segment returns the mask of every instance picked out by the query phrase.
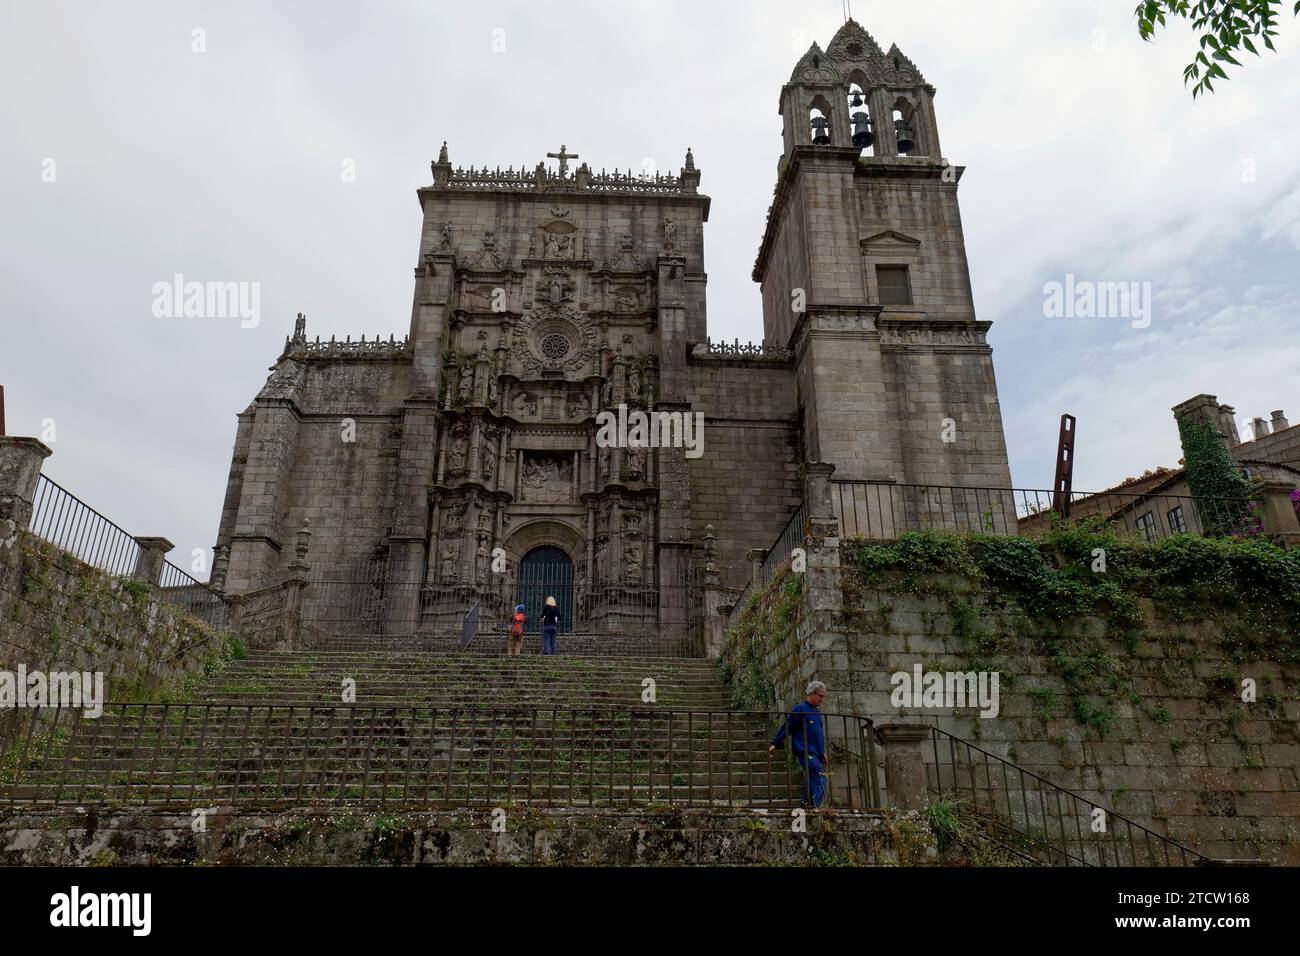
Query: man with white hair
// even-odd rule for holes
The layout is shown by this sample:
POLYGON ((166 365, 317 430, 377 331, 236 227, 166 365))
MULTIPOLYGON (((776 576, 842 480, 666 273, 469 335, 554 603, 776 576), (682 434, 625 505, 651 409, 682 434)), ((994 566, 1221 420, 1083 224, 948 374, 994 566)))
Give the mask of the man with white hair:
POLYGON ((826 695, 826 686, 822 681, 813 680, 806 686, 806 698, 792 709, 771 741, 768 752, 769 760, 786 738, 790 739, 792 753, 805 772, 805 782, 800 804, 806 808, 819 807, 825 799, 826 741, 823 719, 818 709, 826 695))

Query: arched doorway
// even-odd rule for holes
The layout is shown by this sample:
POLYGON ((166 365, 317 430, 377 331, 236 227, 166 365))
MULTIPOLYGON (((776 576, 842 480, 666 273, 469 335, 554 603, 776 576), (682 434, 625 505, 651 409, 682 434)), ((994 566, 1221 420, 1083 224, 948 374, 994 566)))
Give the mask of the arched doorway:
POLYGON ((560 630, 563 634, 571 629, 573 608, 573 567, 569 555, 558 547, 548 545, 532 548, 520 561, 516 580, 514 604, 525 604, 527 620, 526 632, 540 634, 542 608, 547 596, 555 597, 561 616, 560 630))

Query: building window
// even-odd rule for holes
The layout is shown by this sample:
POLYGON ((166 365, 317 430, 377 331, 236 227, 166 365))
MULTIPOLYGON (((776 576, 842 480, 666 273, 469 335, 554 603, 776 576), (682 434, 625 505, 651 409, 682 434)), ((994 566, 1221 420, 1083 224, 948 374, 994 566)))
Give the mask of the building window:
POLYGON ((879 302, 883 305, 912 305, 912 299, 907 265, 877 265, 876 270, 877 279, 879 290, 879 302))
POLYGON ((1168 522, 1172 533, 1186 533, 1187 529, 1184 517, 1183 508, 1180 506, 1176 506, 1168 511, 1168 522))
POLYGON ((548 360, 557 361, 562 359, 568 354, 570 347, 568 339, 563 335, 556 333, 545 335, 541 340, 540 345, 543 354, 548 360))
POLYGON ((1149 511, 1138 517, 1135 523, 1137 529, 1143 533, 1149 543, 1155 542, 1155 521, 1153 512, 1149 511))

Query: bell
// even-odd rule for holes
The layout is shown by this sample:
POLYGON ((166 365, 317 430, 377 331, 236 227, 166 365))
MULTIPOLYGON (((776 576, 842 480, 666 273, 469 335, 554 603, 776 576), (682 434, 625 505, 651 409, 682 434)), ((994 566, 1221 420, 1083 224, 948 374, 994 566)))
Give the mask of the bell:
POLYGON ((854 146, 860 149, 868 148, 874 141, 874 135, 871 130, 869 116, 864 112, 857 112, 852 115, 853 129, 852 141, 854 146))
POLYGON ((829 120, 823 117, 817 117, 812 120, 811 125, 814 131, 813 138, 814 145, 828 145, 830 141, 828 130, 829 125, 829 120))
POLYGON ((864 104, 860 93, 855 92, 851 102, 851 106, 855 108, 860 107, 864 104))
POLYGON ((912 135, 912 129, 910 125, 902 119, 896 119, 895 124, 897 135, 897 144, 900 154, 905 154, 910 152, 914 148, 915 144, 912 135))

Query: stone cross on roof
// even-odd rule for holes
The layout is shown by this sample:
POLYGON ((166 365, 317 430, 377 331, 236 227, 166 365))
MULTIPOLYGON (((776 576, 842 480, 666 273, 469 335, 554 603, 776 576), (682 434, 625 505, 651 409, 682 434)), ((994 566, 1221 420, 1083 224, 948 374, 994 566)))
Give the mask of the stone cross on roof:
POLYGON ((563 143, 558 153, 549 152, 546 154, 548 158, 555 158, 559 160, 559 174, 561 178, 565 177, 568 166, 567 159, 575 159, 581 157, 577 154, 571 154, 566 152, 566 147, 563 143))

